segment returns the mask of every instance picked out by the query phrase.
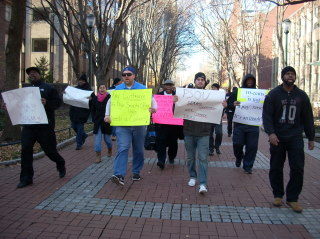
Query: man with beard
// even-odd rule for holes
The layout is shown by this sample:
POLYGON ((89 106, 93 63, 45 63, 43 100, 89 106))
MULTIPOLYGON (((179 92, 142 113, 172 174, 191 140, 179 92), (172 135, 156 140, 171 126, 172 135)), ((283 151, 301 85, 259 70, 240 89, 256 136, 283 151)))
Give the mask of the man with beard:
POLYGON ((273 192, 274 198, 273 205, 279 208, 282 204, 282 197, 285 195, 283 177, 283 169, 286 158, 286 153, 288 153, 288 157, 290 169, 290 178, 286 188, 286 198, 287 204, 291 207, 294 212, 300 213, 303 209, 297 202, 302 189, 303 183, 305 155, 304 154, 304 143, 302 133, 304 131, 308 140, 308 147, 311 151, 314 147, 314 142, 315 132, 313 114, 310 101, 306 93, 294 85, 296 78, 296 72, 293 67, 287 66, 282 70, 281 75, 283 84, 275 88, 266 96, 263 108, 263 123, 265 131, 269 136, 271 158, 270 159, 270 165, 269 178, 273 192))
POLYGON ((21 165, 20 182, 17 186, 17 188, 22 188, 32 184, 34 172, 33 169, 33 147, 36 141, 38 142, 45 153, 49 158, 51 160, 56 163, 56 167, 59 172, 60 179, 66 175, 65 161, 58 152, 56 146, 56 136, 54 131, 55 125, 55 115, 54 111, 61 105, 61 100, 56 89, 42 81, 40 71, 37 67, 31 67, 26 69, 26 73, 28 74, 32 86, 39 88, 41 96, 41 101, 44 106, 48 120, 48 124, 43 124, 23 125, 21 136, 21 165))

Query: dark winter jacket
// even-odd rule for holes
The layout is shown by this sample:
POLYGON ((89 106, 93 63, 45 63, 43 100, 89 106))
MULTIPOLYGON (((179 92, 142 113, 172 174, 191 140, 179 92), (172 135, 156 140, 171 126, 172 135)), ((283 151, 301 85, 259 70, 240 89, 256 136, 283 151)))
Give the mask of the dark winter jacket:
POLYGON ((96 134, 98 133, 99 127, 101 127, 101 130, 102 134, 111 134, 112 132, 112 128, 109 123, 104 122, 105 113, 106 109, 106 105, 108 101, 110 98, 110 94, 108 94, 104 101, 100 102, 98 101, 97 96, 94 95, 91 104, 91 108, 92 120, 94 124, 94 128, 93 133, 96 134))
MULTIPOLYGON (((76 123, 86 123, 89 117, 90 113, 90 109, 83 108, 74 106, 70 106, 70 109, 69 114, 71 122, 76 123)), ((74 88, 90 91, 92 90, 89 84, 87 83, 85 84, 79 87, 79 85, 74 88)), ((89 101, 89 105, 90 107, 90 103, 89 101)))
POLYGON ((294 88, 291 92, 288 92, 283 89, 283 84, 275 88, 269 92, 265 99, 263 107, 263 123, 265 131, 268 135, 275 133, 280 140, 285 140, 297 136, 302 136, 303 130, 310 141, 313 141, 315 136, 314 120, 313 115, 311 104, 307 94, 296 86, 294 88))
MULTIPOLYGON (((233 91, 227 100, 227 107, 230 111, 234 112, 235 110, 234 102, 237 101, 237 97, 238 89, 234 90, 236 91, 233 91)), ((256 89, 256 79, 252 74, 248 74, 244 76, 242 83, 241 88, 250 88, 247 85, 247 80, 250 78, 254 80, 254 84, 252 88, 256 89)))
MULTIPOLYGON (((58 91, 52 86, 44 82, 42 81, 44 80, 38 80, 30 86, 39 87, 40 93, 42 98, 46 99, 46 104, 44 105, 45 111, 47 115, 48 121, 49 126, 53 128, 54 130, 55 126, 55 113, 54 111, 59 108, 62 102, 62 100, 58 93, 58 91)), ((39 127, 48 126, 43 124, 38 124, 36 125, 25 125, 25 127, 39 127)))

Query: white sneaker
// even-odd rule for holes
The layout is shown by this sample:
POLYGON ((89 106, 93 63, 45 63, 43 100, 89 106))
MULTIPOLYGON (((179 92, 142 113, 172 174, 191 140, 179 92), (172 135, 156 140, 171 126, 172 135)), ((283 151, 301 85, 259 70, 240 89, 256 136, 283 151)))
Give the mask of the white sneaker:
POLYGON ((196 179, 192 178, 191 177, 188 183, 189 186, 191 187, 195 186, 196 182, 196 179))
POLYGON ((203 194, 207 193, 208 189, 207 191, 206 185, 202 185, 204 184, 200 185, 199 189, 199 193, 202 194, 203 194))

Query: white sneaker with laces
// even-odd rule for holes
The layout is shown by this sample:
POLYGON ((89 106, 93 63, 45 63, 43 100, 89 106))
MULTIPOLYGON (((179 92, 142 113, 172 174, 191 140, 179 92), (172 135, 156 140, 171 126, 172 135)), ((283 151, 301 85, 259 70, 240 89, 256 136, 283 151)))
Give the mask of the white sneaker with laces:
POLYGON ((206 185, 200 185, 199 189, 199 193, 202 194, 208 193, 206 192, 208 191, 206 185))
POLYGON ((196 179, 192 178, 191 177, 188 183, 188 186, 192 187, 195 186, 196 182, 196 179))

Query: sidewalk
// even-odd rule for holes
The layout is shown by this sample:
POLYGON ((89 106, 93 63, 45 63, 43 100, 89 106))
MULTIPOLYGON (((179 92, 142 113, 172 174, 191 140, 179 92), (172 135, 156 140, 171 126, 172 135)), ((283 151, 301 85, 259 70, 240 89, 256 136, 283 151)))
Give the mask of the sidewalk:
MULTIPOLYGON (((156 165, 156 153, 152 151, 145 151, 145 165, 141 174, 143 180, 136 182, 131 181, 131 165, 128 171, 123 188, 115 185, 109 180, 113 172, 113 158, 104 157, 100 164, 94 164, 95 154, 93 150, 93 136, 89 137, 82 150, 76 151, 74 143, 60 151, 67 163, 67 174, 65 178, 59 179, 54 163, 45 157, 34 161, 34 185, 21 189, 15 189, 19 179, 20 165, 0 167, 0 238, 21 238, 25 239, 36 238, 81 238, 85 239, 100 238, 143 238, 148 239, 189 238, 218 239, 253 238, 320 238, 320 147, 310 152, 306 150, 306 160, 304 186, 299 201, 304 209, 302 214, 295 213, 286 206, 274 208, 271 204, 273 198, 268 178, 269 160, 269 146, 264 132, 260 133, 259 149, 252 175, 244 174, 242 168, 235 168, 231 138, 225 132, 221 149, 222 154, 210 157, 208 176, 208 192, 205 196, 198 193, 198 187, 187 187, 188 173, 185 164, 185 151, 183 141, 179 141, 179 151, 174 165, 167 165, 162 172, 156 165)), ((285 178, 287 183, 289 169, 286 162, 285 178)), ((107 154, 105 147, 102 155, 107 154)))

